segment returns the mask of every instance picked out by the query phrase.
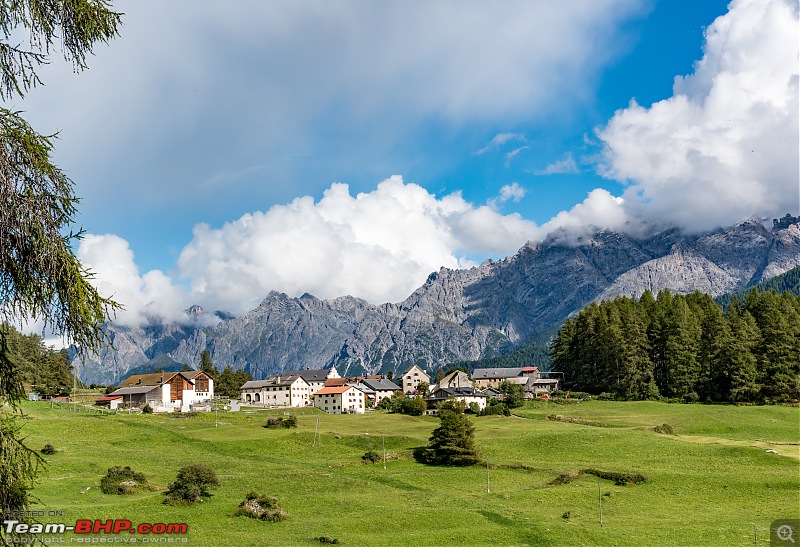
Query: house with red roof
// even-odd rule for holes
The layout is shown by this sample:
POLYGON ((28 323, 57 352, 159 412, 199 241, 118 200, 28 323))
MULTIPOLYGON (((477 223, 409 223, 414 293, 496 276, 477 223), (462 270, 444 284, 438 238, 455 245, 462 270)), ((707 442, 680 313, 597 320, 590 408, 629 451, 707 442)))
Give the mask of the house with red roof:
POLYGON ((314 394, 314 406, 330 414, 361 414, 365 412, 366 404, 366 394, 354 386, 350 385, 345 385, 341 386, 334 386, 324 387, 314 394))

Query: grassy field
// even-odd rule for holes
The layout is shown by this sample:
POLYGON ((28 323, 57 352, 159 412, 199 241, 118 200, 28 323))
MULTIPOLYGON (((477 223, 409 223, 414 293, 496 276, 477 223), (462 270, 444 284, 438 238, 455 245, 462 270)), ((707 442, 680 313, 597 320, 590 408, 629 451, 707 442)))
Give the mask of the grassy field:
MULTIPOLYGON (((424 445, 439 419, 374 413, 361 416, 321 416, 321 445, 313 446, 317 415, 307 409, 295 430, 264 429, 267 413, 220 413, 217 427, 213 413, 180 419, 170 415, 105 415, 71 412, 42 403, 25 403, 27 444, 37 449, 49 442, 57 448, 34 492, 41 502, 33 508, 65 515, 41 518, 42 522, 73 522, 77 519, 127 519, 135 523, 188 523, 189 533, 176 539, 196 546, 319 545, 318 536, 336 538, 344 545, 636 545, 755 545, 754 530, 760 546, 768 544, 770 521, 800 516, 800 409, 791 407, 740 407, 592 401, 568 406, 549 402, 529 403, 512 417, 475 417, 477 444, 489 463, 487 486, 487 467, 437 468, 417 464, 410 456, 412 448, 424 445), (194 507, 170 507, 162 504, 164 489, 180 467, 194 462, 215 468, 222 483, 208 500, 194 507), (107 468, 127 465, 146 474, 157 490, 130 496, 102 495, 98 485, 107 468), (290 515, 288 520, 275 524, 230 516, 250 490, 276 497, 290 515), (646 483, 625 485, 577 472, 585 468, 646 475, 646 483), (390 459, 387 464, 363 464, 360 457, 368 450, 382 451, 382 436, 390 459), (657 434, 652 427, 668 423, 676 435, 657 434), (561 475, 576 475, 573 481, 551 485, 561 475), (602 528, 598 499, 602 498, 602 528)), ((137 538, 141 542, 156 536, 122 535, 117 542, 137 538)))

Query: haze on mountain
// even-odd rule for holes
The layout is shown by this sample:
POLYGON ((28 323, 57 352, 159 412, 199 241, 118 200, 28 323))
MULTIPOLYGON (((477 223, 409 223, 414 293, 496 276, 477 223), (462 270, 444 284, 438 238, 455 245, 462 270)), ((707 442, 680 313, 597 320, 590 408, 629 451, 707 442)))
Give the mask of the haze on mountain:
POLYGON ((336 366, 342 375, 396 371, 415 363, 432 370, 456 361, 467 361, 506 353, 520 343, 558 326, 566 317, 592 301, 667 289, 683 294, 697 290, 716 296, 759 283, 800 265, 800 218, 785 227, 771 231, 758 218, 700 235, 687 234, 673 228, 645 237, 635 237, 619 232, 602 229, 585 236, 558 230, 542 243, 528 242, 514 256, 464 269, 443 268, 430 274, 426 282, 400 303, 376 305, 352 296, 322 300, 308 293, 296 298, 274 291, 269 293, 258 307, 238 317, 220 312, 210 314, 197 305, 186 310, 184 323, 164 322, 155 317, 145 326, 107 325, 113 345, 78 368, 84 381, 114 383, 131 369, 165 354, 176 362, 196 364, 203 349, 209 351, 215 364, 246 370, 258 378, 288 370, 336 366), (203 326, 211 314, 216 318, 216 326, 203 326))

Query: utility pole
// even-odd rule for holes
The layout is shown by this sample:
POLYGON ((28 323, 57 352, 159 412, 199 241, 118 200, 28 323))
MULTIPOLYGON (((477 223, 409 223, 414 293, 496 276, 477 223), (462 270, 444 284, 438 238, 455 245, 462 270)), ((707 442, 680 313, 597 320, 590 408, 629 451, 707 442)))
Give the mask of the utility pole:
POLYGON ((603 524, 602 511, 602 502, 601 487, 599 477, 597 481, 598 489, 599 510, 600 518, 600 527, 602 528, 603 524))
POLYGON ((487 493, 490 493, 489 472, 489 467, 488 456, 487 454, 486 461, 487 481, 487 493))

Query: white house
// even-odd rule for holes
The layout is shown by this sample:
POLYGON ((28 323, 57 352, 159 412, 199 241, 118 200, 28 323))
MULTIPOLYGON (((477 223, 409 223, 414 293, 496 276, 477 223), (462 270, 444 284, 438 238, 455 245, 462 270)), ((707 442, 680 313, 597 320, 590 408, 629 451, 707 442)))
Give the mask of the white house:
POLYGON ((309 385, 309 397, 313 396, 317 391, 323 388, 326 381, 331 378, 341 378, 335 367, 331 367, 331 369, 313 369, 289 371, 284 371, 281 376, 301 376, 309 385))
POLYGON ((165 372, 131 376, 122 382, 117 390, 111 393, 109 397, 122 396, 122 407, 142 407, 148 404, 155 412, 190 411, 194 405, 213 399, 214 394, 213 379, 204 372, 199 370, 177 372, 165 372))
POLYGON ((409 394, 415 393, 418 389, 419 384, 423 382, 430 383, 430 376, 421 368, 417 365, 413 365, 400 376, 401 386, 404 393, 409 394))
POLYGON ((440 388, 437 387, 426 400, 427 403, 434 405, 449 400, 454 400, 463 402, 469 407, 471 403, 476 403, 481 411, 487 407, 487 395, 470 387, 440 388))
POLYGON ((346 385, 344 386, 337 386, 325 387, 319 390, 314 396, 314 403, 315 407, 320 409, 327 413, 332 414, 354 413, 361 414, 365 412, 365 394, 354 386, 346 385))
POLYGON ((538 379, 540 375, 538 367, 517 367, 515 368, 476 368, 471 375, 476 387, 484 388, 487 387, 497 387, 504 381, 526 385, 530 378, 538 379))
POLYGON ((304 378, 298 375, 288 375, 284 374, 266 379, 249 381, 242 385, 240 389, 240 398, 243 402, 263 406, 296 407, 303 407, 311 404, 310 386, 304 378))
POLYGON ((375 391, 375 399, 374 401, 376 405, 383 399, 392 396, 402 388, 390 380, 381 378, 382 379, 376 379, 368 378, 363 380, 362 384, 375 391))

